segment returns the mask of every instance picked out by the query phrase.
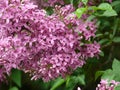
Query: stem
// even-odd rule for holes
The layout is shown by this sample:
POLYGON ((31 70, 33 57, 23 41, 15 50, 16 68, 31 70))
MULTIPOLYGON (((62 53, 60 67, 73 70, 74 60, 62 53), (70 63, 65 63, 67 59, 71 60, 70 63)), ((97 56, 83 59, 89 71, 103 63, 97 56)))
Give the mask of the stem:
POLYGON ((107 63, 111 61, 112 61, 112 59, 113 53, 112 55, 114 48, 114 46, 112 46, 110 50, 109 56, 107 61, 105 62, 107 63))
POLYGON ((10 82, 9 89, 12 88, 12 81, 10 76, 10 82))
POLYGON ((100 68, 112 61, 113 55, 114 45, 112 45, 110 49, 110 54, 109 52, 108 58, 104 63, 99 65, 100 68))
POLYGON ((115 36, 118 26, 119 21, 118 17, 117 20, 115 17, 115 20, 113 32, 113 38, 115 36))

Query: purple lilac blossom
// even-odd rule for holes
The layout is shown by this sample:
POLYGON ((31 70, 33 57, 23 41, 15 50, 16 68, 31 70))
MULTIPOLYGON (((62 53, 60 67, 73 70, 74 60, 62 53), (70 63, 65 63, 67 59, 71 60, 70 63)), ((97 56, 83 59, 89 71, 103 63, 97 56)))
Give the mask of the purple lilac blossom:
POLYGON ((85 22, 84 20, 80 19, 77 18, 75 14, 73 14, 74 8, 70 5, 63 7, 55 7, 60 9, 50 16, 47 15, 45 10, 41 9, 38 9, 37 5, 35 5, 28 0, 20 1, 22 0, 0 0, 0 33, 1 31, 0 38, 0 79, 2 82, 5 78, 5 74, 9 75, 11 71, 12 68, 18 69, 30 74, 32 77, 32 79, 37 79, 41 78, 45 81, 50 81, 48 80, 54 79, 60 76, 64 78, 74 70, 79 67, 81 67, 85 64, 85 60, 88 58, 93 57, 98 55, 100 51, 100 47, 98 43, 94 41, 95 42, 91 42, 91 37, 95 37, 96 27, 93 21, 89 22, 85 22), (90 42, 88 43, 84 43, 84 45, 79 45, 85 41, 90 42))
POLYGON ((114 90, 117 85, 120 84, 120 82, 118 82, 114 80, 112 80, 108 82, 108 80, 101 79, 103 80, 100 81, 100 85, 99 83, 98 86, 97 85, 96 90, 114 90))

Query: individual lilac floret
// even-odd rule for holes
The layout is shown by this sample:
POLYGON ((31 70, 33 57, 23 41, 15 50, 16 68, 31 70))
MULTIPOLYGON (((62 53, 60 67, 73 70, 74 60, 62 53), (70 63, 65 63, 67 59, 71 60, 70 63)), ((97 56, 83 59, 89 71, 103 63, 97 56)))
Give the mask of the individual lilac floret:
POLYGON ((96 90, 114 90, 117 85, 120 84, 120 82, 115 82, 117 81, 113 80, 109 82, 107 81, 109 80, 103 80, 103 79, 99 82, 101 83, 97 85, 99 86, 96 87, 96 90))

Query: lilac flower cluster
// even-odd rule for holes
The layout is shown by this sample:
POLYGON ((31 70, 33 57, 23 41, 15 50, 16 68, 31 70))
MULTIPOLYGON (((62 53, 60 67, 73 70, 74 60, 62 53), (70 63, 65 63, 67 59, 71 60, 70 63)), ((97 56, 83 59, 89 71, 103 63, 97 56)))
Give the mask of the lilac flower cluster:
POLYGON ((48 16, 45 11, 46 10, 38 9, 37 6, 32 3, 28 0, 0 0, 0 79, 2 82, 5 78, 5 74, 9 75, 11 71, 12 67, 29 73, 32 77, 32 79, 37 79, 41 78, 45 81, 50 81, 48 80, 54 79, 60 76, 64 77, 69 74, 78 67, 82 67, 85 63, 85 59, 92 57, 97 56, 100 51, 100 47, 99 44, 94 41, 92 43, 91 38, 95 36, 96 28, 95 23, 94 21, 90 22, 86 22, 85 20, 79 19, 72 13, 74 9, 71 5, 69 6, 70 5, 63 7, 56 6, 54 15, 48 16))
POLYGON ((101 80, 100 84, 98 84, 98 87, 97 85, 96 90, 114 90, 117 85, 120 84, 120 82, 115 82, 117 81, 113 80, 109 82, 106 80, 101 80))

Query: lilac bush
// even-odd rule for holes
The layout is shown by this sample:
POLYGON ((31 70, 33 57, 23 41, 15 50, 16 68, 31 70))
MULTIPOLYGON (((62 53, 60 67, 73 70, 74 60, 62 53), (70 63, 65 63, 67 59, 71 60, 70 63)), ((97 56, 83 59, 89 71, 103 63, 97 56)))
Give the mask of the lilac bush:
POLYGON ((119 0, 0 0, 0 89, 3 90, 24 89, 49 90, 58 90, 56 89, 65 90, 120 90, 120 79, 119 74, 120 58, 119 54, 120 42, 120 17, 119 17, 120 11, 119 0), (29 81, 31 80, 38 80, 36 81, 29 81), (101 80, 99 84, 97 83, 101 80), (30 77, 26 76, 29 75, 30 77))

